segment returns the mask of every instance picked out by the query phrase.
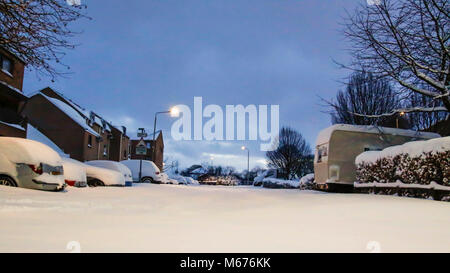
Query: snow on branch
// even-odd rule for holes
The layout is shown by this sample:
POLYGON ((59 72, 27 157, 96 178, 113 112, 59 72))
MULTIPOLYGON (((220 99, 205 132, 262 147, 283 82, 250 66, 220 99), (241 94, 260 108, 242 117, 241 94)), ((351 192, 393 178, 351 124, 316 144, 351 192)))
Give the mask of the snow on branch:
POLYGON ((375 115, 362 114, 353 112, 348 112, 353 115, 371 118, 377 118, 391 116, 398 114, 412 113, 415 112, 448 112, 447 108, 443 106, 438 106, 440 107, 416 107, 401 109, 397 109, 391 112, 375 115))

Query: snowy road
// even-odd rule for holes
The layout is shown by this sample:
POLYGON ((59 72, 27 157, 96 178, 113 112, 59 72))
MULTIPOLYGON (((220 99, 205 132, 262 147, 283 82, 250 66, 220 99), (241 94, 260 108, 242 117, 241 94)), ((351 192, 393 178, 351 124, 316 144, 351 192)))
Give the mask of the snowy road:
POLYGON ((404 251, 409 252, 450 252, 450 203, 387 196, 327 194, 307 191, 291 190, 273 190, 245 187, 182 186, 160 185, 141 185, 130 188, 104 188, 70 189, 65 194, 0 187, 0 252, 21 251, 66 252, 68 243, 74 241, 80 244, 82 252, 278 252, 368 252, 372 249, 388 252, 404 251))

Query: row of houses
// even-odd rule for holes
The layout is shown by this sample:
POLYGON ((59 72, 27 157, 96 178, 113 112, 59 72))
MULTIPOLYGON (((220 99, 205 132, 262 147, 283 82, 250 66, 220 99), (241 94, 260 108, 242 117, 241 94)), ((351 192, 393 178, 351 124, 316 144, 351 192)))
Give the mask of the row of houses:
POLYGON ((92 160, 107 160, 120 161, 128 159, 136 159, 151 160, 162 170, 163 166, 164 142, 162 132, 159 133, 155 140, 144 140, 148 148, 146 155, 136 155, 135 152, 139 139, 132 139, 129 135, 126 127, 114 125, 95 111, 85 109, 67 97, 62 93, 48 87, 28 96, 23 93, 23 85, 25 62, 10 52, 0 48, 0 136, 5 136, 27 138, 27 126, 32 126, 57 146, 63 153, 68 155, 72 158, 82 162, 92 160))

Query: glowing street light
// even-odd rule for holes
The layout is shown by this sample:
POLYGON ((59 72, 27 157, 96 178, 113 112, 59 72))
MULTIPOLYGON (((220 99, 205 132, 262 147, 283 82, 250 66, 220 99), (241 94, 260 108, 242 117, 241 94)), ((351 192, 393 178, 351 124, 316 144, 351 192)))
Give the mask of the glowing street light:
POLYGON ((178 108, 176 107, 172 107, 170 110, 166 111, 157 112, 155 113, 154 124, 153 139, 152 156, 153 162, 155 159, 155 138, 156 132, 157 116, 160 114, 170 114, 171 117, 178 117, 180 113, 178 108))
MULTIPOLYGON (((396 127, 398 130, 399 126, 399 118, 397 115, 396 120, 396 127)), ((399 114, 400 117, 404 116, 405 114, 404 110, 403 112, 402 110, 399 114)))
POLYGON ((179 117, 180 113, 179 109, 177 107, 173 107, 169 110, 171 117, 179 117))

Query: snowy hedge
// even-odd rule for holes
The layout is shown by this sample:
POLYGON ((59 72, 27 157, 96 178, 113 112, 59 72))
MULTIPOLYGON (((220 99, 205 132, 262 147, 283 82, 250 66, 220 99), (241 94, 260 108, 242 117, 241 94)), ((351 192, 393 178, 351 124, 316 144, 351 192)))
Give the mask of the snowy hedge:
POLYGON ((302 177, 299 182, 301 191, 302 190, 313 190, 314 188, 314 177, 315 179, 314 173, 310 173, 312 174, 308 174, 302 177))
POLYGON ((262 182, 262 186, 268 188, 285 188, 290 189, 299 188, 299 181, 297 180, 286 180, 269 177, 270 178, 264 178, 262 182))
POLYGON ((365 152, 358 156, 355 162, 357 169, 356 175, 358 183, 394 183, 398 181, 407 184, 415 184, 428 185, 433 182, 445 186, 450 186, 450 137, 438 138, 425 141, 415 141, 387 148, 381 151, 373 151, 365 152))

